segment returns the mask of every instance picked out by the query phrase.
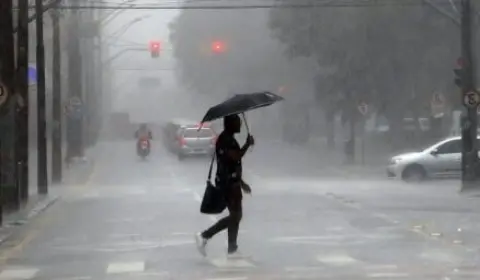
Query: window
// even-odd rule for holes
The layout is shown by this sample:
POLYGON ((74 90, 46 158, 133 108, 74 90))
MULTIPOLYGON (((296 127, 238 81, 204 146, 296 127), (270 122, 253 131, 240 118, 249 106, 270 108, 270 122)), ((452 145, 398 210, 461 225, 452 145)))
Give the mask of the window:
POLYGON ((444 154, 461 153, 462 149, 462 145, 461 140, 454 140, 447 142, 438 147, 438 153, 440 154, 444 154))
POLYGON ((214 136, 214 135, 213 131, 209 128, 203 128, 198 131, 199 130, 195 128, 193 129, 186 129, 183 134, 184 137, 187 138, 210 138, 214 136))

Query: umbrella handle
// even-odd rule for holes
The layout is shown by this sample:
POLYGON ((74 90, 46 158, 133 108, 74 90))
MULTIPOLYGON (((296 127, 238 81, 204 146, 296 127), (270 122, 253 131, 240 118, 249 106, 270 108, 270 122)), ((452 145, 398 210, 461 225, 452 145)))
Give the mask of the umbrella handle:
POLYGON ((242 113, 242 117, 244 121, 244 123, 246 127, 248 135, 250 135, 250 133, 248 123, 245 116, 245 113, 242 113))
MULTIPOLYGON (((249 128, 248 123, 247 121, 244 113, 242 113, 242 117, 244 121, 244 123, 246 127, 248 135, 249 136, 250 136, 250 132, 249 128)), ((250 147, 253 148, 253 147, 254 146, 250 147)))

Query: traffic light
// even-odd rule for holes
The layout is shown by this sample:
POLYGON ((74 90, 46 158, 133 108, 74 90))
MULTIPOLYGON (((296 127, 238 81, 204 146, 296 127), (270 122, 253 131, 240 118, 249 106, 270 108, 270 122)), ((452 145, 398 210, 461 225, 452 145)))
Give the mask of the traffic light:
POLYGON ((161 46, 161 45, 159 41, 151 41, 149 46, 150 54, 151 52, 151 57, 154 58, 159 57, 161 46))
POLYGON ((226 50, 226 46, 224 42, 220 41, 215 41, 211 43, 211 48, 214 53, 224 53, 226 50))
POLYGON ((457 86, 461 88, 463 87, 464 81, 464 69, 462 68, 457 68, 453 70, 455 77, 454 81, 457 86))

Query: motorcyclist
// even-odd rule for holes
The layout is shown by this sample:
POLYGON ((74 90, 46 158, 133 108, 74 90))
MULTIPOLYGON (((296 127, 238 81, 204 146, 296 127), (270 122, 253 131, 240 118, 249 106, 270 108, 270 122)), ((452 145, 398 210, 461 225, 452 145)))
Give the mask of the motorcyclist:
MULTIPOLYGON (((139 126, 141 127, 135 132, 135 137, 137 140, 137 150, 138 152, 140 148, 140 144, 141 140, 152 140, 153 138, 151 130, 147 127, 147 124, 143 123, 139 126)), ((150 149, 150 142, 148 148, 150 149)))

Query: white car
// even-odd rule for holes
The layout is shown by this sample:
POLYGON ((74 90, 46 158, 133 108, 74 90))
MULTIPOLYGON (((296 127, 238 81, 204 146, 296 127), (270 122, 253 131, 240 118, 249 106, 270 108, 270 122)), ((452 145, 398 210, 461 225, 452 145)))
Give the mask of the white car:
POLYGON ((391 158, 387 170, 387 175, 390 177, 402 178, 403 180, 414 181, 422 180, 426 178, 434 178, 457 177, 461 176, 461 170, 462 146, 461 137, 457 136, 446 139, 435 144, 422 151, 398 155, 391 158))

